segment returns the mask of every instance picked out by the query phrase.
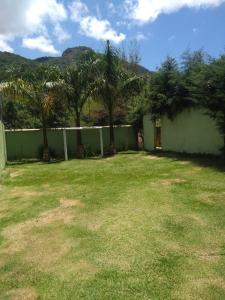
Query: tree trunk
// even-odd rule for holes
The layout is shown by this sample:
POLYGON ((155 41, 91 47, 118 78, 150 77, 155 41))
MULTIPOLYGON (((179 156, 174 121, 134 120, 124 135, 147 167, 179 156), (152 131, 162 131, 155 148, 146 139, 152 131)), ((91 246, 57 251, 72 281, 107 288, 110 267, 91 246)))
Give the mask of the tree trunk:
MULTIPOLYGON (((81 130, 77 130, 77 157, 80 158, 84 158, 84 147, 82 143, 82 135, 81 130)), ((80 115, 78 112, 76 115, 76 127, 80 127, 80 115)))
POLYGON ((43 111, 42 112, 42 123, 43 139, 43 161, 48 162, 50 161, 50 156, 48 142, 47 133, 46 122, 45 117, 43 111))

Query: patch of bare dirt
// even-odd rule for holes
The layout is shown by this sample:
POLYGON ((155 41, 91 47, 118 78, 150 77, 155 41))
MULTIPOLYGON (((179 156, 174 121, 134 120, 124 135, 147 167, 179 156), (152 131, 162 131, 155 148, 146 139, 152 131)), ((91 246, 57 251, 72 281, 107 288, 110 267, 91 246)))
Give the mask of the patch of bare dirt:
POLYGON ((80 200, 71 199, 63 198, 60 201, 61 207, 67 208, 70 207, 84 207, 83 202, 82 204, 80 200))
POLYGON ((192 214, 188 216, 198 225, 203 226, 207 226, 207 222, 200 216, 196 214, 192 214))
POLYGON ((208 250, 197 250, 199 251, 195 251, 195 253, 194 253, 197 258, 204 262, 211 263, 218 263, 221 257, 221 255, 219 253, 207 251, 208 250))
POLYGON ((192 278, 188 280, 188 277, 186 280, 185 284, 181 285, 183 286, 177 290, 173 294, 173 299, 187 300, 202 299, 215 299, 213 298, 207 297, 208 295, 208 291, 207 289, 211 286, 217 287, 222 289, 225 290, 225 282, 223 278, 221 277, 216 277, 214 276, 212 277, 208 276, 210 277, 200 278, 192 278))
POLYGON ((218 203, 225 203, 225 193, 216 193, 208 192, 205 192, 201 193, 198 197, 199 201, 206 204, 213 205, 217 204, 218 203))
POLYGON ((201 193, 198 198, 199 198, 200 202, 212 205, 213 203, 214 205, 213 196, 211 193, 205 192, 203 193, 201 193))
POLYGON ((59 266, 59 268, 55 269, 55 273, 62 279, 66 279, 67 276, 79 276, 79 278, 84 279, 86 279, 94 276, 97 272, 97 267, 93 264, 83 259, 80 260, 76 262, 63 263, 63 266, 59 266))
POLYGON ((60 208, 56 208, 43 213, 36 219, 36 223, 35 226, 41 226, 50 224, 57 221, 61 221, 66 224, 72 223, 71 222, 74 216, 73 212, 70 210, 64 209, 66 208, 58 207, 60 208))
POLYGON ((41 213, 38 217, 15 225, 8 226, 3 232, 3 234, 7 240, 3 252, 4 253, 12 254, 19 251, 25 251, 28 260, 39 264, 44 267, 49 267, 53 265, 68 252, 71 247, 71 243, 63 232, 63 227, 60 231, 54 228, 50 228, 44 229, 44 226, 53 224, 53 223, 58 221, 67 224, 71 223, 75 215, 74 207, 83 207, 82 203, 78 200, 68 199, 61 199, 59 207, 41 213))
POLYGON ((16 239, 28 230, 34 227, 39 227, 41 226, 50 224, 56 221, 61 221, 65 223, 66 224, 70 223, 74 217, 74 211, 70 208, 77 207, 83 207, 83 205, 79 200, 65 199, 61 199, 60 202, 60 206, 56 208, 46 211, 42 213, 36 218, 14 225, 10 226, 5 229, 4 234, 8 237, 15 237, 16 239))
POLYGON ((147 159, 152 160, 160 160, 164 158, 158 156, 152 155, 148 155, 144 157, 147 159))
POLYGON ((36 290, 34 288, 30 288, 31 287, 27 288, 23 288, 13 289, 7 292, 6 295, 7 296, 11 298, 9 299, 16 300, 36 300, 38 297, 36 290))
POLYGON ((9 169, 9 174, 11 178, 14 178, 23 176, 24 172, 24 170, 17 170, 11 169, 10 171, 9 169))
POLYGON ((27 260, 33 263, 37 264, 44 270, 48 270, 53 267, 69 252, 72 247, 72 241, 65 236, 63 230, 58 229, 54 229, 47 232, 34 232, 36 233, 30 232, 25 238, 25 256, 27 260))
POLYGON ((30 190, 26 188, 20 187, 16 187, 9 191, 8 196, 12 197, 10 198, 17 197, 22 198, 27 197, 25 198, 34 197, 41 195, 44 192, 33 191, 35 190, 30 190))
POLYGON ((188 161, 179 161, 179 164, 182 165, 189 165, 191 163, 188 161))
POLYGON ((196 279, 193 283, 194 286, 199 289, 206 288, 212 285, 216 287, 217 287, 221 288, 225 290, 225 280, 221 277, 216 277, 210 278, 211 277, 207 278, 202 278, 196 279))
POLYGON ((173 184, 180 184, 185 183, 188 181, 184 179, 174 178, 176 179, 167 179, 159 180, 157 183, 160 185, 165 186, 169 186, 173 184))
POLYGON ((60 206, 56 208, 46 211, 42 213, 36 218, 14 225, 7 227, 4 232, 6 236, 10 237, 9 236, 17 238, 19 235, 23 233, 28 229, 35 227, 39 227, 41 226, 50 224, 56 221, 62 221, 67 224, 71 222, 74 216, 74 211, 70 208, 77 207, 83 207, 83 205, 79 200, 65 199, 61 199, 60 202, 60 206))

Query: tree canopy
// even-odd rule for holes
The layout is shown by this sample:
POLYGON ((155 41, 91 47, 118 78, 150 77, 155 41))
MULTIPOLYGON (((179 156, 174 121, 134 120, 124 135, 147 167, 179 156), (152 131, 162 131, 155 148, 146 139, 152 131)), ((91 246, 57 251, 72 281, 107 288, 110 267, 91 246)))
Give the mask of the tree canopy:
MULTIPOLYGON (((225 144, 225 54, 215 60, 201 49, 193 52, 189 51, 184 52, 179 63, 172 57, 168 57, 155 72, 140 72, 138 47, 134 49, 129 55, 122 54, 107 41, 104 54, 98 54, 89 48, 69 49, 64 52, 61 58, 43 58, 36 60, 33 64, 28 60, 16 56, 12 56, 17 63, 9 64, 11 56, 6 55, 8 69, 4 69, 1 86, 10 87, 11 93, 6 93, 3 102, 5 128, 25 128, 38 127, 43 129, 45 149, 47 148, 46 131, 48 127, 66 126, 101 125, 110 125, 110 152, 115 153, 114 124, 132 123, 139 131, 142 127, 142 119, 144 114, 149 112, 154 120, 166 115, 172 119, 181 111, 190 107, 202 107, 211 118, 215 119, 225 144), (18 99, 23 101, 14 101, 15 95, 18 99)), ((77 142, 80 147, 80 157, 83 153, 81 133, 77 137, 77 142)))

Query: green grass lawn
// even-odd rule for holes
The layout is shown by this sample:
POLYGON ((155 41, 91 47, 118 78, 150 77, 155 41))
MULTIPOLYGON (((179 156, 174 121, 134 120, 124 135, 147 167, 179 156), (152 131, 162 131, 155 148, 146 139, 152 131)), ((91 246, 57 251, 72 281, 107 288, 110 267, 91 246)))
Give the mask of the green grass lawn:
POLYGON ((100 159, 78 160, 48 164, 37 163, 9 165, 1 179, 0 192, 0 299, 145 299, 225 299, 225 174, 223 170, 204 158, 196 159, 172 156, 162 157, 133 152, 119 154, 112 158, 100 159))

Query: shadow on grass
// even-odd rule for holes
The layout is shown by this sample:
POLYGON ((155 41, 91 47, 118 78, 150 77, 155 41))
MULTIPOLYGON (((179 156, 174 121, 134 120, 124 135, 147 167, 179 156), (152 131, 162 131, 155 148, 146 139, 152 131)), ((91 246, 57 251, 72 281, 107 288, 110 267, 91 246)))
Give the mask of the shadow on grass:
POLYGON ((225 159, 221 157, 213 155, 199 154, 178 153, 174 152, 166 152, 158 150, 154 150, 156 151, 147 152, 147 155, 152 155, 160 157, 164 157, 172 159, 174 161, 189 161, 193 163, 198 166, 211 168, 221 172, 225 172, 225 159))
POLYGON ((126 151, 122 151, 117 153, 117 154, 124 155, 131 155, 140 154, 140 153, 145 151, 140 150, 142 151, 134 150, 128 150, 126 151))
POLYGON ((23 159, 25 160, 15 161, 17 160, 13 161, 9 161, 7 162, 7 166, 12 166, 32 164, 57 164, 62 162, 65 160, 59 159, 53 159, 50 161, 49 162, 45 162, 41 160, 35 159, 23 159))
MULTIPOLYGON (((149 152, 141 151, 130 150, 128 151, 121 151, 116 154, 123 155, 136 155, 142 153, 148 155, 153 155, 158 157, 162 157, 169 158, 173 161, 188 161, 193 163, 198 166, 211 168, 221 172, 225 172, 225 159, 221 158, 222 157, 212 155, 196 154, 179 153, 173 152, 165 152, 158 150, 153 151, 149 152)), ((41 160, 35 159, 26 159, 19 161, 11 161, 6 164, 9 166, 13 166, 29 164, 59 164, 66 161, 63 159, 53 159, 49 162, 45 162, 41 160)), ((93 156, 87 157, 83 159, 75 158, 70 158, 69 161, 77 160, 79 161, 92 160, 90 161, 104 160, 111 157, 114 157, 114 155, 105 155, 104 157, 98 156, 93 156)))
MULTIPOLYGON (((124 151, 117 151, 117 153, 113 154, 105 153, 103 157, 99 154, 95 156, 92 156, 84 158, 84 159, 89 160, 102 160, 115 157, 117 155, 134 155, 139 154, 141 153, 135 150, 126 150, 124 151)), ((78 158, 73 158, 76 159, 78 158)))
MULTIPOLYGON (((62 158, 53 158, 55 159, 51 159, 50 162, 44 162, 43 160, 39 159, 28 159, 16 160, 12 160, 7 162, 7 166, 12 166, 30 164, 38 164, 36 163, 43 164, 56 164, 61 163, 66 161, 62 158)), ((70 157, 68 161, 77 160, 77 161, 92 160, 103 160, 108 158, 113 157, 117 154, 121 155, 132 155, 139 154, 140 152, 133 150, 128 150, 126 151, 119 151, 114 155, 107 153, 105 153, 104 157, 101 157, 100 153, 92 156, 81 158, 75 157, 70 157)))

